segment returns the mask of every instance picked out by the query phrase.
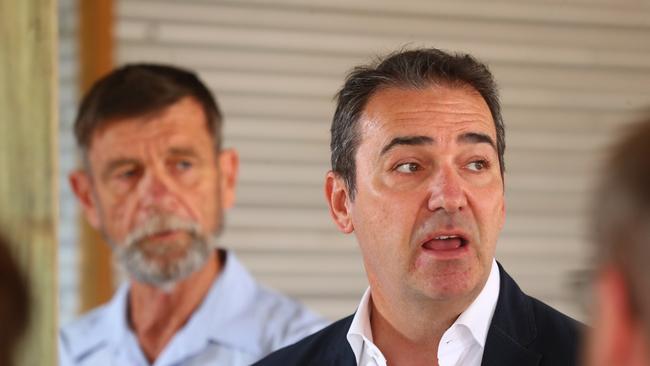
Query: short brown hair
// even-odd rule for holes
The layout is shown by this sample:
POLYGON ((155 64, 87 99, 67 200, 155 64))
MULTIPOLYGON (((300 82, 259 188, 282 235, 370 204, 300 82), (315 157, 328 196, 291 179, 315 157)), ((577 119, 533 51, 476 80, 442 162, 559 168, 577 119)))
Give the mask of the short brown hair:
POLYGON ((95 83, 91 89, 82 100, 74 126, 74 130, 78 146, 85 152, 89 149, 93 133, 113 120, 119 118, 135 117, 157 112, 185 97, 193 97, 203 108, 208 129, 213 136, 216 148, 220 149, 222 116, 215 99, 210 91, 199 79, 194 73, 174 66, 157 64, 129 64, 115 70, 95 83))

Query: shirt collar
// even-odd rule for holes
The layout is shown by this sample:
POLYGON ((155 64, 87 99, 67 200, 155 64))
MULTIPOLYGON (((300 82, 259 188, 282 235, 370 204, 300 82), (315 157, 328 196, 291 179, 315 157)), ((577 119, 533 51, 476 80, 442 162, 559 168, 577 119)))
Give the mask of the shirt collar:
MULTIPOLYGON (((456 328, 460 325, 467 327, 471 333, 475 341, 483 348, 485 345, 486 338, 498 298, 500 285, 499 270, 494 258, 491 264, 491 270, 485 285, 477 297, 449 329, 456 328)), ((373 357, 384 358, 380 351, 373 342, 372 330, 370 323, 370 304, 371 292, 369 287, 365 292, 353 319, 347 335, 348 342, 353 350, 356 359, 358 363, 361 358, 364 347, 369 347, 369 352, 373 357)))
POLYGON ((498 266, 493 258, 489 276, 482 290, 476 298, 464 312, 460 315, 452 326, 463 325, 469 329, 475 341, 483 348, 486 340, 488 331, 497 302, 499 293, 500 282, 498 266))
POLYGON ((370 288, 367 288, 363 296, 356 312, 354 316, 350 327, 347 334, 347 339, 355 355, 355 357, 358 365, 361 360, 364 351, 374 358, 385 361, 384 356, 374 343, 373 338, 370 321, 370 311, 371 313, 370 301, 371 295, 370 288))

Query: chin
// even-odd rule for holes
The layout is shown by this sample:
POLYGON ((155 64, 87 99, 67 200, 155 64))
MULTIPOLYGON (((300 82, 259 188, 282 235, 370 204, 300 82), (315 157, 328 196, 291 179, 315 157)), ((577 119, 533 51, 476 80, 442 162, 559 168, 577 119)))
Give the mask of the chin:
POLYGON ((475 293, 478 294, 477 288, 479 285, 478 273, 471 268, 466 270, 450 271, 441 272, 437 271, 424 276, 420 276, 416 279, 417 287, 424 296, 432 300, 441 301, 447 301, 461 299, 471 295, 475 293))

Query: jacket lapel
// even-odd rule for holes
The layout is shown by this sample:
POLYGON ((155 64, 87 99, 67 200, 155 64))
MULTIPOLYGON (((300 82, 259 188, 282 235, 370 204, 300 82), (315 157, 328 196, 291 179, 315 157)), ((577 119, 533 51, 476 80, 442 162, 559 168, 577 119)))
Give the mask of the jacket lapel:
POLYGON ((506 365, 529 366, 537 366, 541 359, 541 355, 535 352, 529 350, 522 346, 508 335, 495 328, 491 327, 489 333, 486 343, 486 347, 483 356, 481 366, 502 366, 506 365))
POLYGON ((347 334, 352 323, 354 313, 342 322, 339 326, 335 333, 335 336, 331 338, 332 342, 327 345, 323 356, 322 365, 333 366, 357 366, 354 353, 347 339, 347 334))
POLYGON ((536 337, 536 327, 530 299, 521 291, 514 281, 499 264, 500 282, 500 290, 496 308, 487 337, 481 366, 501 366, 505 365, 532 366, 538 365, 541 359, 541 355, 527 347, 536 337))

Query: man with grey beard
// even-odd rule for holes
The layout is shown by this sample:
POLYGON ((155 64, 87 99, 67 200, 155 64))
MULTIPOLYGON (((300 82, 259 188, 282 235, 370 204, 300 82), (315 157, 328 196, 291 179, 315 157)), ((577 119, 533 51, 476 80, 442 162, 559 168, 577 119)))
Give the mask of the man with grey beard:
POLYGON ((120 287, 110 302, 62 329, 59 335, 59 365, 136 365, 247 365, 280 347, 306 336, 324 325, 323 320, 292 300, 260 286, 237 260, 233 253, 217 247, 217 239, 223 224, 223 211, 234 204, 238 157, 234 150, 221 148, 221 113, 211 93, 193 73, 171 66, 143 64, 120 67, 96 83, 82 101, 75 125, 75 133, 83 158, 83 167, 70 175, 71 186, 89 223, 101 232, 111 246, 117 263, 129 275, 129 282, 120 287))

